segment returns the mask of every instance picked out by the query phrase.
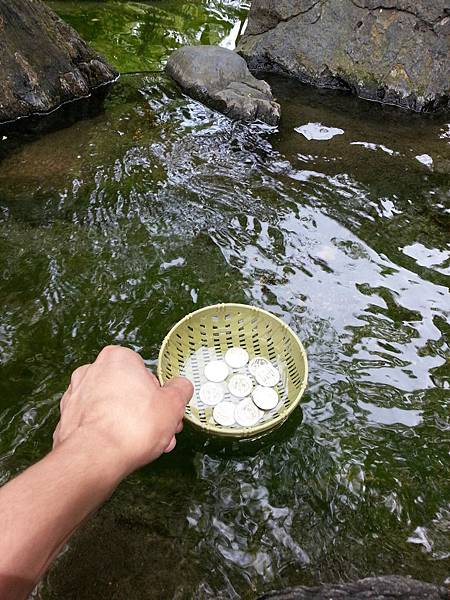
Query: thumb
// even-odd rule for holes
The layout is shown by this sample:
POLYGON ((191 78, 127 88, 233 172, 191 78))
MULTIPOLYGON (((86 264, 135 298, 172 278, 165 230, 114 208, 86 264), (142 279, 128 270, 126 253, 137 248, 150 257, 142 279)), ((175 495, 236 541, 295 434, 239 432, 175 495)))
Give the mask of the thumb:
POLYGON ((167 395, 168 395, 175 400, 179 400, 185 405, 189 402, 193 395, 194 391, 194 387, 190 380, 184 377, 174 377, 165 383, 161 390, 167 395))
POLYGON ((164 453, 168 453, 172 451, 175 448, 176 444, 176 440, 175 436, 173 436, 168 446, 165 448, 164 453))

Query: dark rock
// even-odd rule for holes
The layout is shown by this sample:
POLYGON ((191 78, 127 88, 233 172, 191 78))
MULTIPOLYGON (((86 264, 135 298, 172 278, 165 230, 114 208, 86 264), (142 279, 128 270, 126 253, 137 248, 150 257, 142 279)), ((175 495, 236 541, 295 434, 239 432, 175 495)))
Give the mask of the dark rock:
POLYGON ((271 592, 260 597, 259 600, 395 600, 449 600, 449 592, 447 588, 400 576, 385 576, 364 579, 348 583, 335 585, 331 584, 322 585, 315 587, 299 587, 287 589, 281 592, 271 592))
POLYGON ((257 79, 250 73, 244 59, 232 51, 224 48, 213 46, 197 46, 193 47, 185 47, 175 50, 170 57, 165 70, 181 87, 188 95, 225 114, 231 118, 249 121, 260 120, 272 125, 277 124, 280 116, 280 108, 273 98, 270 87, 266 82, 257 79))
POLYGON ((281 72, 298 78, 304 82, 323 87, 347 88, 363 98, 401 106, 418 111, 430 111, 450 106, 450 58, 449 45, 450 23, 450 6, 447 0, 253 0, 247 29, 236 50, 246 59, 251 70, 281 72))
POLYGON ((105 62, 103 58, 88 46, 73 29, 63 21, 40 0, 23 0, 19 2, 8 0, 0 0, 0 123, 35 114, 46 113, 54 110, 64 103, 80 98, 89 96, 92 90, 117 78, 117 72, 105 62))

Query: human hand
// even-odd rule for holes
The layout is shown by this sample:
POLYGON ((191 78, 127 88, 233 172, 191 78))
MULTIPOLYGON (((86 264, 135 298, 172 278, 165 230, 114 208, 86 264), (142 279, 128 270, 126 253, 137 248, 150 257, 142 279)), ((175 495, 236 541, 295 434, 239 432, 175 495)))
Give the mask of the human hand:
POLYGON ((108 346, 101 351, 94 363, 80 367, 72 374, 71 382, 60 403, 61 417, 53 436, 55 449, 69 439, 78 438, 80 444, 92 444, 95 452, 99 454, 104 453, 121 466, 123 476, 157 458, 164 452, 169 452, 176 446, 175 434, 181 431, 185 406, 193 394, 193 386, 189 380, 179 377, 171 380, 161 387, 157 379, 146 367, 140 355, 129 349, 118 346, 108 346))
POLYGON ((175 446, 175 434, 181 430, 185 406, 193 392, 192 384, 184 378, 175 378, 161 388, 156 378, 147 370, 141 357, 129 349, 118 347, 107 347, 101 351, 94 363, 79 368, 73 373, 70 385, 61 401, 61 418, 54 434, 54 449, 44 457, 0 489, 0 510, 2 529, 0 540, 0 595, 1 599, 16 600, 27 597, 36 583, 41 578, 60 549, 76 528, 106 500, 123 478, 135 469, 153 460, 175 446))

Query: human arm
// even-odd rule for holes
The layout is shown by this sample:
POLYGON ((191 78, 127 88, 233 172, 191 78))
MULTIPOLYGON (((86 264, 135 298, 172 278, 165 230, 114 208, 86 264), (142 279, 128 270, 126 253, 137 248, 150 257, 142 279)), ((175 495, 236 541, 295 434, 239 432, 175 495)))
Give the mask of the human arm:
POLYGON ((71 384, 61 400, 61 419, 55 431, 53 450, 44 458, 0 489, 0 599, 5 600, 23 600, 44 573, 61 547, 79 525, 109 497, 121 480, 134 470, 155 459, 165 451, 170 451, 175 446, 175 433, 181 430, 185 405, 192 395, 192 384, 183 378, 176 378, 161 388, 155 377, 147 370, 140 356, 128 349, 117 347, 108 347, 101 352, 94 363, 78 368, 72 376, 71 384))

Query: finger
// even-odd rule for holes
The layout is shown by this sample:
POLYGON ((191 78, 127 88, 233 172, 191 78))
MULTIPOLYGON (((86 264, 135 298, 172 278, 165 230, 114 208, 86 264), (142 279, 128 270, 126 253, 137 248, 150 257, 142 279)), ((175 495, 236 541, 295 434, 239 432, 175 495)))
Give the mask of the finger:
POLYGON ((181 420, 178 425, 175 431, 176 433, 180 433, 183 429, 183 421, 181 420))
POLYGON ((86 364, 79 367, 72 373, 70 386, 71 390, 71 391, 77 388, 81 383, 85 377, 91 365, 90 364, 86 364))
POLYGON ((162 390, 168 395, 172 396, 173 398, 181 400, 185 406, 190 400, 194 392, 194 387, 190 380, 184 377, 174 377, 164 384, 162 390))
POLYGON ((164 453, 168 453, 172 451, 175 448, 176 444, 176 440, 175 436, 173 436, 169 444, 164 451, 164 453))
POLYGON ((114 346, 110 345, 112 346, 107 346, 102 349, 96 358, 95 363, 102 363, 123 362, 128 363, 132 362, 141 366, 143 366, 144 362, 142 358, 139 354, 128 348, 120 346, 114 346))
POLYGON ((157 377, 148 369, 147 368, 147 372, 152 383, 153 384, 157 387, 160 388, 160 383, 157 377))
POLYGON ((186 406, 192 396, 193 391, 193 387, 190 381, 184 378, 177 377, 167 382, 161 389, 160 396, 161 406, 166 416, 165 418, 170 420, 174 429, 177 427, 184 414, 186 406))

